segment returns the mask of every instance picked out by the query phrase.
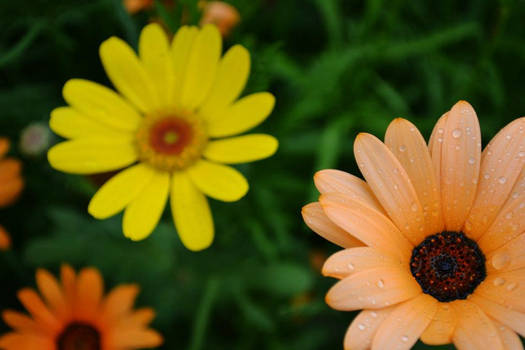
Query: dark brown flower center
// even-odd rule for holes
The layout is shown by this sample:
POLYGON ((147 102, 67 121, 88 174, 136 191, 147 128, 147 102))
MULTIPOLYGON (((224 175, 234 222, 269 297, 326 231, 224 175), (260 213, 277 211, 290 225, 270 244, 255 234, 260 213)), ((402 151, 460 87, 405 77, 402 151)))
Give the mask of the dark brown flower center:
POLYGON ((81 323, 72 323, 61 333, 57 339, 57 350, 101 350, 101 339, 99 331, 93 327, 89 325, 81 323))
POLYGON ((448 302, 458 299, 466 299, 486 277, 485 257, 476 243, 460 232, 443 232, 428 237, 413 250, 410 265, 412 274, 422 288, 424 293, 428 294, 442 302, 448 302))

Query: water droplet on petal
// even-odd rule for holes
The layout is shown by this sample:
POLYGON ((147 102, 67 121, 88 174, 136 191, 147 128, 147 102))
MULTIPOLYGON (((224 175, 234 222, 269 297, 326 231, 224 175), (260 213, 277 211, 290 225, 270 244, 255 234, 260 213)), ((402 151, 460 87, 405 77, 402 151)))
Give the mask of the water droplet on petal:
POLYGON ((403 342, 407 342, 409 338, 407 337, 409 336, 403 335, 401 338, 401 339, 403 342))
POLYGON ((347 266, 350 271, 352 271, 356 268, 355 267, 352 263, 348 263, 348 264, 347 266))
POLYGON ((498 270, 499 270, 505 267, 510 261, 510 256, 505 252, 497 252, 492 258, 491 262, 494 268, 498 270))
POLYGON ((505 279, 501 277, 498 277, 494 279, 493 284, 496 286, 500 286, 504 284, 505 283, 505 279))
POLYGON ((384 288, 384 282, 381 278, 379 281, 378 279, 377 286, 380 288, 384 288))
POLYGON ((516 289, 517 285, 517 283, 515 282, 511 282, 513 283, 508 284, 507 289, 508 291, 512 291, 512 290, 516 289))
POLYGON ((498 178, 498 182, 501 184, 503 184, 507 181, 506 177, 502 176, 498 178))
POLYGON ((415 212, 418 210, 418 206, 417 203, 413 203, 411 206, 411 210, 415 212))
POLYGON ((361 330, 365 330, 365 328, 366 328, 364 324, 360 323, 359 325, 358 323, 358 328, 361 330))
POLYGON ((475 158, 472 157, 468 159, 468 163, 472 165, 475 164, 475 158))
POLYGON ((401 152, 405 152, 407 147, 404 145, 400 145, 399 147, 399 151, 401 152))
POLYGON ((371 312, 371 316, 374 318, 378 317, 377 316, 377 313, 375 312, 371 312))
POLYGON ((457 138, 456 139, 461 137, 462 133, 463 132, 459 129, 454 129, 452 132, 452 134, 453 138, 457 138))

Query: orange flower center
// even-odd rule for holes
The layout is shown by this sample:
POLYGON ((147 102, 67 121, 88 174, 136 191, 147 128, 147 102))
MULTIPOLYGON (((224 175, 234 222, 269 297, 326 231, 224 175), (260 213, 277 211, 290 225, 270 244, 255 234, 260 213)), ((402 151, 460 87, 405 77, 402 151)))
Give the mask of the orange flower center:
POLYGON ((413 250, 410 264, 411 272, 422 288, 424 293, 429 294, 441 302, 448 302, 458 299, 466 299, 486 277, 485 257, 476 243, 460 232, 443 232, 428 237, 413 250))
POLYGON ((190 165, 195 161, 200 158, 202 151, 207 141, 207 136, 205 132, 203 123, 193 115, 189 116, 181 115, 159 114, 145 117, 143 122, 136 135, 136 143, 140 159, 161 170, 168 171, 173 171, 182 169, 190 165))
POLYGON ((72 323, 60 334, 57 340, 57 350, 101 350, 100 332, 89 325, 81 323, 72 323))

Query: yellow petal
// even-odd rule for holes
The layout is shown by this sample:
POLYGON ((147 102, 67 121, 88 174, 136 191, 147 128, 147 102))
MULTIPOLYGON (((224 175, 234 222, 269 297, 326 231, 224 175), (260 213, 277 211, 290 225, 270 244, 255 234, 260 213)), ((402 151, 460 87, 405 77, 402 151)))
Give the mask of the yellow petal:
POLYGON ((149 183, 145 185, 140 194, 132 200, 125 210, 123 221, 123 227, 124 235, 134 241, 141 240, 149 236, 159 222, 165 207, 168 196, 170 181, 170 175, 166 172, 155 171, 149 183))
POLYGON ((161 101, 162 105, 167 107, 173 105, 173 69, 170 50, 170 45, 167 37, 161 26, 156 23, 147 25, 142 31, 139 42, 139 55, 144 67, 155 87, 161 101))
POLYGON ((79 79, 72 79, 67 81, 63 88, 63 95, 66 102, 80 112, 102 124, 106 124, 112 127, 128 131, 136 131, 142 118, 132 106, 120 96, 109 88, 90 81, 79 79))
POLYGON ((124 170, 110 179, 99 189, 91 200, 88 207, 88 212, 97 219, 104 219, 113 216, 125 208, 143 189, 151 180, 154 174, 154 170, 146 164, 141 163, 124 170))
POLYGON ((174 90, 173 94, 174 102, 178 107, 180 103, 181 94, 183 87, 184 78, 186 73, 188 61, 192 48, 199 31, 198 27, 188 26, 182 26, 177 32, 173 39, 171 47, 171 54, 173 71, 174 81, 174 90))
POLYGON ((90 174, 116 170, 128 166, 137 160, 137 155, 135 147, 131 138, 102 138, 84 138, 63 142, 51 148, 48 153, 48 159, 52 167, 58 170, 75 174, 90 174))
POLYGON ((188 169, 188 173, 196 187, 209 196, 215 199, 227 202, 236 201, 243 197, 247 192, 249 187, 248 183, 243 175, 238 171, 231 167, 203 160, 199 160, 197 163, 188 169))
POLYGON ((278 147, 278 141, 273 136, 262 134, 251 134, 232 138, 214 141, 210 142, 204 152, 204 156, 210 160, 222 163, 231 164, 250 162, 266 158, 272 156, 276 151, 278 147))
POLYGON ((214 229, 212 215, 206 198, 192 183, 188 175, 182 172, 175 172, 172 177, 171 195, 170 199, 173 218, 180 238, 185 247, 194 251, 198 251, 206 248, 210 246, 213 240, 214 234, 214 229))
POLYGON ((75 138, 101 136, 121 136, 126 135, 126 132, 111 127, 106 124, 103 124, 70 107, 61 107, 54 109, 51 113, 51 118, 49 124, 50 128, 57 134, 66 138, 75 138))
POLYGON ((111 37, 102 43, 100 47, 100 56, 105 70, 109 78, 118 91, 119 91, 139 109, 144 112, 149 112, 153 111, 159 107, 159 99, 156 93, 155 88, 150 78, 134 52, 123 40, 115 37, 111 37))
POLYGON ((222 48, 222 41, 221 36, 217 28, 213 25, 206 25, 199 33, 195 40, 188 60, 187 69, 181 94, 181 104, 184 109, 189 110, 193 110, 202 103, 209 92, 214 81, 222 48))
POLYGON ((207 118, 209 122, 209 127, 208 131, 210 136, 215 137, 223 137, 238 134, 253 128, 263 122, 269 115, 273 109, 275 103, 275 99, 273 95, 266 92, 257 93, 244 97, 226 109, 216 111, 207 118))
POLYGON ((243 47, 239 45, 235 45, 225 54, 219 64, 215 81, 209 94, 199 112, 202 116, 212 115, 214 111, 223 109, 232 103, 240 94, 244 88, 250 72, 250 56, 248 51, 243 47))

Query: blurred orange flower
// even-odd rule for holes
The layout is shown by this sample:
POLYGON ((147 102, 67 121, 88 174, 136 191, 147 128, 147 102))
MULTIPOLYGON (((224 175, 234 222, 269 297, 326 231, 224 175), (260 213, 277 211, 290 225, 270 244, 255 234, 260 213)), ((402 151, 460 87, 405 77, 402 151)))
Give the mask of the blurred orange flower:
POLYGON ((200 24, 203 26, 206 24, 215 24, 218 28, 222 36, 225 37, 229 36, 233 28, 239 23, 240 19, 240 15, 237 9, 231 5, 227 3, 220 1, 212 1, 210 2, 204 2, 204 9, 200 24))
POLYGON ((152 7, 154 3, 154 0, 124 0, 124 5, 129 13, 133 14, 139 12, 148 8, 152 7))
POLYGON ((0 225, 0 250, 3 251, 8 250, 11 246, 11 239, 7 231, 0 225))
POLYGON ((150 308, 133 310, 133 303, 139 291, 138 285, 120 285, 104 296, 103 280, 98 270, 93 268, 82 269, 78 274, 67 264, 61 267, 61 284, 47 270, 39 269, 36 274, 37 285, 43 298, 33 289, 25 288, 18 292, 18 298, 31 315, 31 317, 15 311, 7 310, 2 313, 4 321, 15 330, 0 337, 0 348, 7 350, 33 349, 46 350, 80 350, 126 350, 157 347, 163 343, 162 335, 147 327, 154 317, 154 310, 150 308))
POLYGON ((12 203, 18 197, 24 186, 24 182, 20 175, 21 171, 21 161, 11 158, 4 158, 5 154, 8 152, 10 145, 9 141, 5 138, 0 138, 0 207, 4 207, 12 203))

